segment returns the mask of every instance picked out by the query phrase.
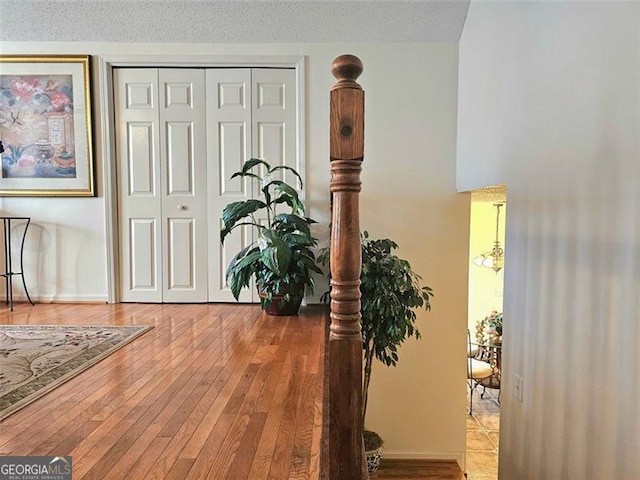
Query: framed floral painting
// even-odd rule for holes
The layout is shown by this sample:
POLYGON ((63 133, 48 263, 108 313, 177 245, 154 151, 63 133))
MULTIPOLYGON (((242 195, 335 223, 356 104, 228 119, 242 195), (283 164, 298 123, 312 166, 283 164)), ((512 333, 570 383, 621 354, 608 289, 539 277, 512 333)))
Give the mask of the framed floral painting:
POLYGON ((95 196, 93 172, 89 59, 89 55, 49 56, 34 56, 0 55, 0 140, 3 146, 0 182, 0 196, 95 196))

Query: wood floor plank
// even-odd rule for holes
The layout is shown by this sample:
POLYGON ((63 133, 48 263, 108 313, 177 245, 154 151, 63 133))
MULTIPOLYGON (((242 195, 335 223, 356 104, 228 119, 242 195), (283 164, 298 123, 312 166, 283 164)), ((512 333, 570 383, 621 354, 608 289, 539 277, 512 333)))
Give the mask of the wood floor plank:
POLYGON ((324 403, 322 398, 324 389, 325 380, 321 370, 316 376, 316 382, 314 386, 316 393, 314 402, 312 435, 310 468, 309 479, 322 479, 322 446, 324 431, 323 417, 324 413, 324 403))
POLYGON ((292 370, 286 398, 284 402, 282 419, 278 427, 278 435, 272 457, 271 466, 268 478, 275 479, 288 478, 294 441, 296 424, 300 402, 300 392, 302 388, 304 366, 305 362, 304 358, 298 356, 292 359, 292 370))
POLYGON ((391 460, 383 458, 379 469, 375 478, 385 479, 406 480, 464 480, 464 475, 460 469, 456 461, 450 460, 391 460))
MULTIPOLYGON (((280 424, 284 415, 285 401, 288 391, 293 368, 291 361, 281 361, 275 363, 280 366, 278 370, 280 372, 275 382, 275 388, 271 394, 271 407, 266 411, 267 417, 265 424, 255 456, 252 463, 249 478, 268 478, 277 441, 280 424)), ((266 387, 263 391, 263 396, 267 389, 266 387)), ((275 362, 277 357, 273 357, 275 362)), ((256 411, 260 412, 259 407, 256 411)))
POLYGON ((266 413, 257 413, 252 415, 241 441, 233 463, 230 467, 227 477, 228 480, 245 480, 249 478, 249 474, 254 456, 259 443, 260 437, 266 421, 266 413))
POLYGON ((198 480, 206 479, 218 455, 224 441, 234 420, 235 415, 227 415, 221 414, 201 447, 189 473, 189 479, 198 480))
POLYGON ((166 448, 170 441, 170 438, 156 437, 149 444, 145 442, 136 442, 133 449, 128 451, 110 471, 105 471, 105 479, 109 478, 118 479, 129 479, 146 478, 146 474, 157 460, 161 454, 166 448))
POLYGON ((164 480, 183 480, 188 479, 189 472, 194 462, 194 459, 180 458, 174 463, 172 468, 164 478, 164 480))
MULTIPOLYGON (((78 390, 76 395, 85 395, 85 401, 80 402, 71 397, 65 396, 60 397, 58 394, 65 385, 55 390, 42 399, 35 402, 31 405, 27 406, 24 410, 40 407, 37 413, 26 417, 24 421, 8 428, 5 432, 7 440, 11 439, 22 446, 22 450, 27 453, 44 439, 46 435, 54 436, 68 425, 68 419, 78 420, 89 404, 94 415, 103 408, 110 408, 116 401, 117 394, 111 391, 110 385, 99 381, 87 383, 76 383, 78 390), (28 427, 37 424, 47 426, 38 430, 29 429, 28 427), (90 396, 86 397, 87 391, 94 391, 90 396), (33 439, 35 431, 39 434, 33 439), (67 402, 65 398, 72 398, 67 402), (12 438, 12 434, 18 436, 12 438)), ((69 383, 75 383, 73 378, 69 383)), ((12 420, 12 416, 7 420, 12 420)))
POLYGON ((192 373, 187 370, 187 374, 163 382, 159 379, 153 384, 154 388, 149 390, 143 390, 144 395, 140 394, 131 397, 108 417, 104 419, 101 425, 74 450, 83 460, 82 464, 77 468, 79 476, 83 474, 86 469, 90 468, 89 462, 95 463, 101 458, 109 447, 119 439, 123 432, 122 427, 127 425, 127 418, 134 409, 140 408, 147 412, 147 418, 150 407, 153 414, 165 406, 167 401, 177 395, 192 373))
MULTIPOLYGON (((250 426, 255 428, 256 424, 251 425, 251 420, 254 416, 256 403, 263 389, 270 363, 268 356, 267 362, 261 365, 251 363, 246 372, 252 372, 258 368, 255 374, 247 377, 252 379, 251 383, 242 399, 242 403, 236 411, 225 409, 225 413, 235 413, 235 418, 227 435, 224 440, 219 453, 209 472, 207 478, 219 478, 223 479, 228 477, 228 472, 236 465, 243 469, 250 469, 251 462, 245 465, 241 455, 240 459, 235 458, 241 448, 242 441, 250 445, 254 442, 247 436, 256 435, 256 442, 260 437, 260 432, 254 432, 250 430, 250 426)), ((264 426, 264 421, 260 421, 260 425, 264 426)), ((234 400, 233 396, 230 403, 234 400)))
MULTIPOLYGON (((105 408, 105 409, 91 418, 94 421, 103 420, 107 420, 110 415, 114 410, 110 408, 105 408), (104 414, 104 410, 108 411, 104 414)), ((187 388, 182 388, 180 392, 180 396, 175 399, 177 400, 173 402, 169 405, 179 405, 180 398, 184 397, 191 391, 187 388)), ((143 422, 136 422, 136 429, 139 429, 143 422)), ((117 402, 113 401, 109 404, 112 405, 117 402)), ((76 416, 76 424, 78 419, 76 416)), ((191 381, 193 383, 193 376, 191 381)))
MULTIPOLYGON (((315 402, 313 396, 306 396, 300 402, 300 407, 296 425, 288 479, 309 480, 310 476, 312 451, 314 420, 314 406, 315 402)), ((307 391, 314 390, 317 375, 307 374, 304 379, 303 390, 307 391)))
MULTIPOLYGON (((255 354, 251 343, 261 327, 261 320, 258 320, 251 329, 240 329, 237 341, 231 342, 223 355, 226 360, 223 371, 213 390, 214 394, 209 397, 214 399, 199 425, 191 431, 182 428, 172 440, 163 456, 161 464, 155 465, 149 475, 159 475, 164 466, 177 459, 179 454, 185 458, 194 458, 198 456, 200 451, 210 435, 211 430, 217 422, 242 377, 243 372, 249 364, 251 357, 255 354), (189 437, 190 432, 194 433, 189 437)), ((216 365, 223 364, 219 360, 216 365)), ((188 424, 193 426, 193 421, 188 424)))
MULTIPOLYGON (((121 374, 121 377, 127 378, 130 372, 122 371, 120 362, 126 362, 129 358, 123 354, 122 350, 115 353, 102 362, 100 369, 90 369, 71 381, 66 383, 47 395, 49 402, 37 401, 32 405, 26 407, 6 420, 7 426, 17 421, 21 427, 17 431, 24 431, 24 427, 28 425, 41 422, 43 418, 50 418, 54 409, 59 411, 58 402, 72 400, 75 396, 85 394, 88 387, 94 398, 104 399, 107 391, 114 389, 115 384, 112 379, 114 373, 121 374), (103 381, 105 375, 111 381, 103 381), (98 390, 95 386, 101 386, 98 390)), ((140 345, 145 345, 150 337, 144 336, 137 341, 124 347, 128 352, 140 345)), ((114 402, 110 401, 105 404, 110 407, 114 402)), ((52 322, 42 322, 43 324, 52 322)))

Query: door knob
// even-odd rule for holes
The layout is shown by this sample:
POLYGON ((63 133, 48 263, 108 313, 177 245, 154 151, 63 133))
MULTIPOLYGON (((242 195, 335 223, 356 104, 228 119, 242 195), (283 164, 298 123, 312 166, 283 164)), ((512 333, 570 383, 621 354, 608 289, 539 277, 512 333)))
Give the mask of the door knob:
POLYGON ((188 206, 186 205, 178 205, 178 210, 183 211, 184 211, 188 210, 188 206))

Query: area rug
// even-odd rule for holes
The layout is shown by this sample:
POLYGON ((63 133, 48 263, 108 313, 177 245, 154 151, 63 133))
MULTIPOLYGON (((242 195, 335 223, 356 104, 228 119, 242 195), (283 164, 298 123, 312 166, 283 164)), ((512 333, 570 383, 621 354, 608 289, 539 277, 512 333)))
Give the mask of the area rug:
POLYGON ((154 327, 146 326, 42 326, 35 325, 22 326, 0 325, 0 421, 98 362, 144 333, 154 327))

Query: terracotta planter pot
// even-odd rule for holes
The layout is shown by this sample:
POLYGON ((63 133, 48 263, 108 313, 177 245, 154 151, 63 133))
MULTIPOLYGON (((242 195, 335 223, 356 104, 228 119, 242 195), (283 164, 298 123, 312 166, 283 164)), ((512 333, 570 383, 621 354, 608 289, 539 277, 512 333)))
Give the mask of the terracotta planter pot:
MULTIPOLYGON (((291 294, 291 299, 288 301, 284 301, 284 295, 273 295, 271 303, 263 309, 267 314, 277 316, 288 316, 297 315, 303 299, 303 293, 296 294, 291 294)), ((260 298, 265 298, 266 294, 258 291, 260 298)))

